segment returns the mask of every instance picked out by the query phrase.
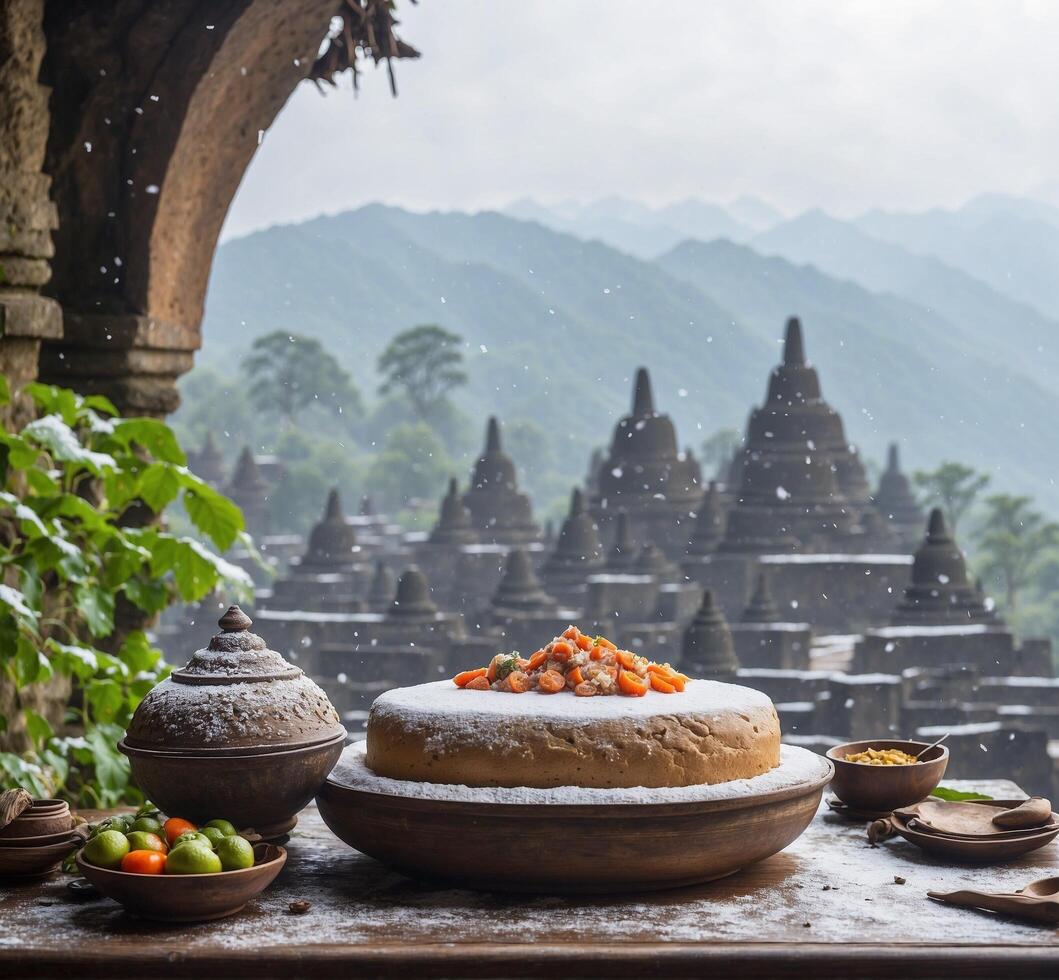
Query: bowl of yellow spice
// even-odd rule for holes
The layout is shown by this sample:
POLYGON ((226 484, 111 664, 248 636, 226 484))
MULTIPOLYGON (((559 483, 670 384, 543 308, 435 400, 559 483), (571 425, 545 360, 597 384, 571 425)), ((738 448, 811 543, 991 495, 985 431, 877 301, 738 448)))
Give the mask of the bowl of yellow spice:
POLYGON ((836 767, 830 790, 851 809, 887 813, 925 798, 942 780, 949 758, 949 751, 943 744, 930 747, 930 743, 904 740, 878 739, 845 743, 831 748, 826 754, 836 767))

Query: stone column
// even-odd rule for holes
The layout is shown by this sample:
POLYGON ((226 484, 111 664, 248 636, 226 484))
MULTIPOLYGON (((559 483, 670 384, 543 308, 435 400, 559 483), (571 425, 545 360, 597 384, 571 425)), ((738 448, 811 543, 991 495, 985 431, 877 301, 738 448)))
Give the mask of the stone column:
MULTIPOLYGON (((43 28, 43 0, 9 0, 0 6, 0 369, 16 387, 36 377, 41 340, 62 337, 61 309, 55 301, 41 296, 39 290, 51 277, 50 259, 53 253, 51 232, 57 225, 56 209, 49 197, 50 179, 42 172, 49 128, 48 90, 37 81, 46 44, 43 28)), ((0 416, 6 426, 16 427, 29 419, 30 407, 21 399, 0 416)))

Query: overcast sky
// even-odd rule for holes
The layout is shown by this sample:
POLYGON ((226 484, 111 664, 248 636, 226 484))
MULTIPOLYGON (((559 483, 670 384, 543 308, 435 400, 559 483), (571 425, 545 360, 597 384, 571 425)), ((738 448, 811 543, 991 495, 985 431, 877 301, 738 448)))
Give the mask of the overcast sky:
POLYGON ((421 61, 396 63, 400 98, 390 98, 384 70, 367 69, 358 99, 348 84, 322 98, 311 84, 301 85, 267 134, 232 207, 225 236, 379 200, 419 209, 481 209, 528 195, 546 202, 617 194, 659 204, 690 196, 722 202, 744 193, 760 195, 790 213, 816 205, 845 216, 875 206, 910 208, 953 206, 986 189, 1020 193, 1059 189, 1059 2, 1019 0, 769 2, 756 0, 422 0, 418 6, 399 0, 400 34, 424 53, 421 61))

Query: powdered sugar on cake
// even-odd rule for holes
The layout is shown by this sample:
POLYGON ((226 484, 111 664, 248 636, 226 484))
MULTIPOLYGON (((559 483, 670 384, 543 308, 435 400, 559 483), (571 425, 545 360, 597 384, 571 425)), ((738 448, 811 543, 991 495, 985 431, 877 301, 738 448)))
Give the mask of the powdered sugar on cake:
MULTIPOLYGON (((547 789, 528 787, 478 787, 392 779, 376 775, 365 763, 366 742, 359 742, 347 747, 328 779, 333 784, 360 791, 400 797, 446 801, 517 805, 538 804, 590 805, 687 803, 746 798, 783 790, 830 777, 831 764, 821 756, 800 747, 781 745, 780 765, 763 775, 720 783, 677 787, 592 788, 568 786, 547 789)), ((699 680, 695 685, 711 683, 699 680)), ((488 692, 480 692, 477 701, 488 692)))

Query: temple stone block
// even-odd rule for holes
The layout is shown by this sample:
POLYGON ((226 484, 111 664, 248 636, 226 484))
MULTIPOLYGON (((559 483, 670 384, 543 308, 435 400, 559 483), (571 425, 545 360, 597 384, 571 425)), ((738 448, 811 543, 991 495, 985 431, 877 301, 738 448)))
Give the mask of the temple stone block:
POLYGON ((815 705, 814 731, 846 736, 850 740, 869 739, 887 733, 897 736, 901 731, 902 679, 894 674, 869 673, 865 674, 831 674, 826 689, 818 694, 815 705))
POLYGON ((910 626, 888 627, 867 632, 856 644, 851 668, 854 672, 867 673, 877 671, 900 672, 913 667, 942 667, 955 664, 966 664, 974 667, 984 675, 1011 675, 1019 662, 1013 634, 1004 627, 978 624, 963 626, 910 626))
POLYGON ((810 666, 810 651, 812 644, 812 630, 806 623, 732 623, 730 629, 738 658, 744 668, 765 668, 785 670, 808 670, 810 666))
POLYGON ((1047 751, 1048 735, 1043 729, 1025 730, 998 721, 949 728, 945 726, 926 726, 916 730, 915 737, 923 741, 933 741, 948 732, 947 746, 951 755, 946 772, 946 779, 1011 779, 1028 794, 1050 797, 1053 791, 1051 761, 1047 751))

